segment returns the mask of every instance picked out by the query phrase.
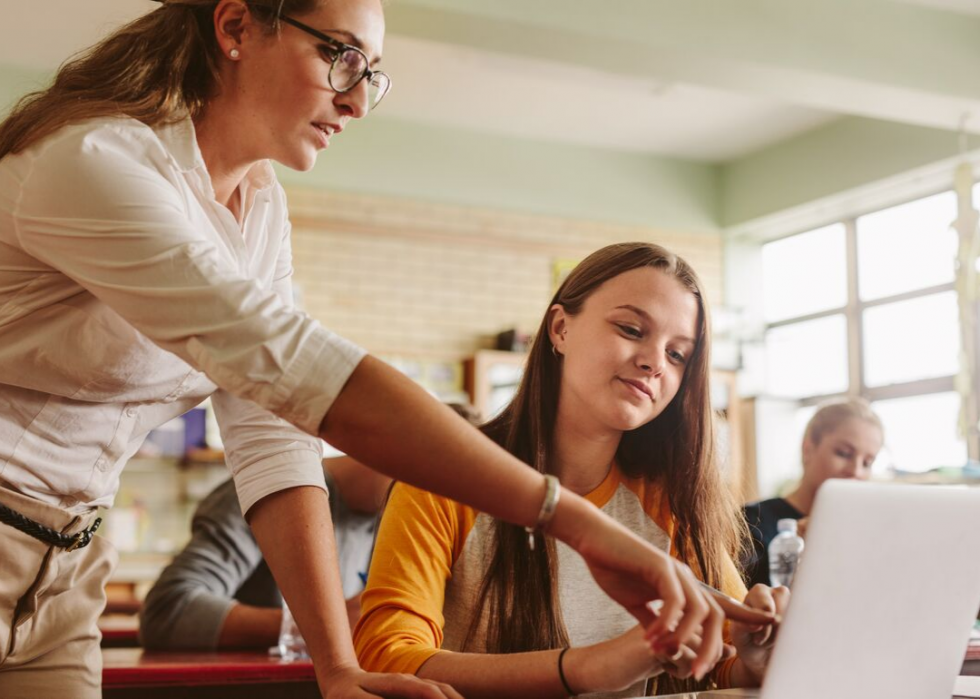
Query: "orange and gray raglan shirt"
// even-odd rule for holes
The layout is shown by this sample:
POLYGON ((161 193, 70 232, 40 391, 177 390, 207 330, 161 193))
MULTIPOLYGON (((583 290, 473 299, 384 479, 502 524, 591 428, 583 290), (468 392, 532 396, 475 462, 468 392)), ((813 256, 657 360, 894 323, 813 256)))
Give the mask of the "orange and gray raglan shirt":
MULTIPOLYGON (((379 530, 368 582, 361 599, 362 615, 355 631, 355 646, 362 667, 367 671, 415 673, 433 654, 461 650, 476 604, 491 552, 494 518, 457 502, 399 483, 394 487, 379 530)), ((637 621, 598 587, 583 560, 568 546, 558 541, 558 581, 561 610, 572 647, 589 645, 616 637, 634 627, 637 621)), ((675 523, 660 487, 645 480, 628 478, 615 465, 602 483, 585 497, 594 505, 656 547, 669 551, 675 523)), ((735 599, 743 599, 746 591, 734 563, 728 559, 723 590, 735 599)), ((720 664, 712 674, 719 686, 726 686, 733 659, 720 664)), ((486 618, 467 651, 485 652, 486 618)), ((644 681, 625 691, 606 696, 643 696, 644 681)))

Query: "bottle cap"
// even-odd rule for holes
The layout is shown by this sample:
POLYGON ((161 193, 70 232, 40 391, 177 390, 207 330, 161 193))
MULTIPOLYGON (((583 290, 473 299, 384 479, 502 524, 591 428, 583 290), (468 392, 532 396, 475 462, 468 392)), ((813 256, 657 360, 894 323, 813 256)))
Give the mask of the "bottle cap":
POLYGON ((777 523, 777 531, 782 532, 789 531, 795 534, 797 531, 797 520, 790 518, 779 519, 777 523))

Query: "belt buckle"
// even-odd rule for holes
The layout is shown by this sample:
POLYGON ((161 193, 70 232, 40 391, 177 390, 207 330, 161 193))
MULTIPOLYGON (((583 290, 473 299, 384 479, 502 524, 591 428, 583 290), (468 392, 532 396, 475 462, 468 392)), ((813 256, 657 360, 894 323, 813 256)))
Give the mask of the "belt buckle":
POLYGON ((95 532, 99 527, 101 523, 101 518, 97 518, 89 528, 81 530, 72 537, 72 543, 66 548, 66 552, 70 552, 78 549, 83 548, 89 544, 95 532))
POLYGON ((72 542, 66 549, 67 553, 84 547, 89 543, 91 536, 90 532, 87 530, 82 530, 72 537, 72 542))

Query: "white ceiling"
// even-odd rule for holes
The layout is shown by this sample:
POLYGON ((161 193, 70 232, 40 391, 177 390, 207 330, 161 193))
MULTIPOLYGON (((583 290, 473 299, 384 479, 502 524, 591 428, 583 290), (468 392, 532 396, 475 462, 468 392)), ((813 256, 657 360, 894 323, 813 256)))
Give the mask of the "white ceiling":
MULTIPOLYGON (((700 161, 727 161, 792 137, 838 118, 842 114, 819 103, 790 102, 781 89, 745 89, 736 81, 726 84, 681 79, 676 75, 662 79, 595 69, 583 64, 506 52, 394 33, 387 37, 384 67, 392 75, 394 86, 378 116, 519 137, 644 152, 700 161)), ((49 71, 70 54, 90 44, 117 25, 155 7, 150 0, 47 0, 5 4, 0 25, 0 66, 8 64, 49 71)), ((980 0, 893 0, 949 11, 980 11, 980 0)), ((400 0, 398 5, 411 6, 413 2, 400 0)))
POLYGON ((393 88, 382 107, 384 113, 410 120, 529 138, 652 153, 687 159, 714 161, 732 159, 832 120, 836 115, 755 96, 677 82, 659 82, 550 61, 528 59, 390 34, 386 41, 384 66, 392 72, 393 88))

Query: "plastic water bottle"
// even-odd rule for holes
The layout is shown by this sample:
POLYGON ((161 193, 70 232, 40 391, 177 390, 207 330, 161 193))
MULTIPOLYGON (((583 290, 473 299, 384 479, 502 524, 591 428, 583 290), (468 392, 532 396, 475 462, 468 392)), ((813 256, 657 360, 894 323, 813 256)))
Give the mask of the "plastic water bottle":
POLYGON ((289 661, 308 659, 309 655, 306 644, 296 623, 287 605, 283 601, 282 614, 282 620, 278 644, 280 657, 284 660, 289 661))
POLYGON ((790 589, 804 548, 804 540, 797 534, 797 519, 780 519, 777 524, 778 535, 771 541, 768 549, 770 570, 771 587, 784 586, 790 589))

